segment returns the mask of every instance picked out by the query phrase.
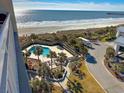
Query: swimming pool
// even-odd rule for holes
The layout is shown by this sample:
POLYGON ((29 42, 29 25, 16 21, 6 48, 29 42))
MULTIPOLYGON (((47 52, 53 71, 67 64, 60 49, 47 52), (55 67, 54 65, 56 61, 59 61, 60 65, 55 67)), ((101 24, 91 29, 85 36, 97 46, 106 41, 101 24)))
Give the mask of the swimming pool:
MULTIPOLYGON (((43 55, 45 57, 47 57, 49 55, 50 51, 51 50, 47 47, 38 46, 41 47, 43 50, 44 51, 40 54, 43 55)), ((36 46, 34 46, 30 48, 29 51, 29 52, 34 53, 35 50, 36 52, 36 46)))

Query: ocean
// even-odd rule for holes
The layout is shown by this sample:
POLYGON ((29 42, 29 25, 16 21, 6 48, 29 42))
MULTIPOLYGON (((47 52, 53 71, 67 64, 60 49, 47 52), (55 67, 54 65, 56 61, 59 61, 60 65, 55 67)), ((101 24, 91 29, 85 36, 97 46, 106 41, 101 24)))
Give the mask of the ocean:
POLYGON ((103 11, 75 11, 69 10, 71 11, 67 10, 29 10, 27 11, 17 12, 16 14, 16 18, 18 26, 19 27, 40 27, 57 26, 68 26, 79 25, 83 26, 94 25, 100 24, 98 25, 107 24, 111 24, 121 22, 123 23, 124 21, 124 12, 103 11))

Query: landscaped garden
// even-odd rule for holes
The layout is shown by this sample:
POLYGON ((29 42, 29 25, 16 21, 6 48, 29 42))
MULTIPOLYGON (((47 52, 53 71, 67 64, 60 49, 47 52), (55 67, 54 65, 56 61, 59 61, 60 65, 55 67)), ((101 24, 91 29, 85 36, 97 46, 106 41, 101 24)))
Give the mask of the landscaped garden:
MULTIPOLYGON (((57 55, 54 51, 50 51, 49 55, 47 55, 47 58, 51 58, 50 59, 51 62, 49 64, 45 62, 42 62, 42 58, 41 60, 39 56, 43 53, 42 47, 36 47, 36 50, 32 52, 33 53, 36 55, 37 60, 32 59, 34 60, 34 62, 36 61, 37 64, 39 64, 37 69, 34 70, 34 68, 30 69, 37 73, 35 77, 30 79, 30 84, 32 88, 33 93, 61 93, 69 91, 73 91, 73 93, 91 93, 90 89, 94 88, 93 92, 92 93, 98 92, 99 93, 104 93, 104 92, 89 73, 85 64, 83 61, 69 61, 67 55, 63 53, 58 53, 57 55), (61 83, 62 81, 63 83, 66 78, 68 80, 66 84, 64 86, 67 86, 67 88, 65 89, 61 83), (67 72, 68 66, 71 72, 67 72), (67 77, 66 73, 70 73, 68 77, 67 77), (69 64, 69 66, 66 65, 69 64), (93 82, 92 83, 92 84, 89 83, 93 82), (57 83, 59 84, 54 84, 57 83)), ((30 57, 31 53, 31 51, 30 51, 28 51, 23 54, 25 59, 25 63, 30 62, 31 60, 32 62, 31 57, 30 60, 29 62, 29 56, 30 57), (26 60, 27 58, 28 60, 26 60)), ((82 55, 80 55, 81 59, 84 60, 84 56, 88 53, 84 53, 89 51, 83 51, 83 46, 82 49, 81 48, 80 53, 82 53, 82 55)))
POLYGON ((52 73, 54 78, 57 79, 61 79, 63 77, 65 70, 63 66, 62 69, 59 65, 58 67, 52 69, 51 73, 52 73))
MULTIPOLYGON (((48 57, 49 61, 47 62, 43 62, 43 61, 40 56, 43 52, 43 48, 40 46, 34 46, 30 48, 29 51, 27 49, 24 53, 23 51, 23 57, 24 55, 25 63, 28 71, 29 70, 34 72, 30 72, 30 75, 29 76, 35 73, 36 76, 34 77, 29 77, 31 78, 30 82, 32 89, 33 93, 51 93, 52 90, 54 91, 52 93, 56 93, 54 92, 58 90, 55 90, 55 87, 63 91, 60 86, 53 85, 54 82, 63 81, 66 75, 67 71, 66 72, 65 67, 66 67, 65 62, 67 65, 68 61, 67 63, 67 58, 68 58, 64 52, 63 52, 56 54, 56 52, 49 50, 49 55, 48 52, 46 56, 46 53, 44 54, 47 59, 48 57), (32 54, 36 56, 35 58, 37 59, 31 58, 29 58, 32 54), (37 68, 35 68, 36 66, 34 65, 38 64, 37 68), (57 62, 57 66, 56 64, 57 62)), ((42 59, 44 57, 43 55, 42 59)))
MULTIPOLYGON (((84 61, 85 57, 85 56, 88 52, 88 48, 82 44, 78 37, 83 37, 88 39, 92 41, 98 41, 96 40, 106 41, 113 40, 115 36, 115 31, 116 33, 115 27, 107 27, 109 28, 91 29, 82 30, 58 32, 50 34, 50 33, 45 34, 41 34, 35 35, 37 34, 32 34, 29 36, 24 36, 20 37, 20 43, 22 47, 24 57, 27 70, 30 71, 30 83, 33 93, 61 93, 65 92, 70 91, 73 93, 104 93, 104 91, 95 80, 88 71, 87 67, 84 61)), ((118 72, 119 71, 123 73, 123 67, 119 66, 115 68, 119 68, 118 72)))
POLYGON ((122 62, 120 62, 122 61, 118 59, 120 58, 115 55, 115 51, 114 48, 110 47, 109 46, 106 50, 105 59, 104 61, 105 65, 110 72, 117 78, 122 81, 124 81, 124 63, 122 62))
POLYGON ((67 82, 68 89, 74 93, 105 93, 104 91, 95 80, 91 75, 89 72, 87 67, 84 61, 83 60, 81 61, 77 61, 70 64, 71 71, 72 71, 68 79, 69 79, 68 84, 67 82), (77 65, 74 65, 75 64, 77 65))

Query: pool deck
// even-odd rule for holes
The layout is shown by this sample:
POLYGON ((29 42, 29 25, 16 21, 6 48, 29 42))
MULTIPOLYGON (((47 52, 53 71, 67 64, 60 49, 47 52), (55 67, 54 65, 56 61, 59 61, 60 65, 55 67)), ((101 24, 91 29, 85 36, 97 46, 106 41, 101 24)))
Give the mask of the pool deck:
MULTIPOLYGON (((65 53, 68 58, 72 58, 74 56, 69 52, 60 46, 58 45, 54 45, 54 46, 48 46, 48 45, 40 45, 40 44, 35 44, 28 47, 25 50, 23 50, 23 52, 29 51, 33 46, 42 46, 43 47, 49 48, 51 51, 55 51, 57 55, 58 53, 61 53, 61 52, 65 53)), ((55 84, 55 85, 60 86, 59 84, 61 84, 62 87, 65 89, 67 88, 67 81, 69 80, 66 78, 61 82, 58 83, 58 82, 55 82, 53 84, 55 84)), ((40 55, 39 58, 40 58, 41 62, 47 62, 49 66, 51 67, 50 65, 51 59, 45 56, 42 55, 40 55)), ((66 67, 64 67, 67 72, 67 76, 66 77, 69 77, 70 74, 69 64, 66 67)), ((34 58, 34 59, 38 59, 38 57, 35 54, 32 53, 31 54, 29 58, 34 58)), ((53 63, 53 65, 52 68, 55 68, 56 66, 55 63, 53 63)), ((53 59, 53 60, 56 60, 56 59, 53 59)), ((55 62, 55 61, 54 62, 55 62)))
MULTIPOLYGON (((71 57, 73 57, 73 55, 66 50, 59 46, 60 45, 50 46, 44 45, 34 44, 36 45, 32 45, 27 48, 26 49, 26 50, 23 50, 23 52, 27 52, 25 51, 28 50, 27 51, 34 46, 40 46, 49 48, 51 51, 55 51, 56 53, 57 54, 62 52, 65 53, 68 58, 71 57)), ((51 59, 42 55, 39 56, 39 57, 42 62, 47 62, 51 60, 51 59)), ((32 53, 30 54, 32 55, 28 58, 32 58, 37 59, 38 57, 32 53)))

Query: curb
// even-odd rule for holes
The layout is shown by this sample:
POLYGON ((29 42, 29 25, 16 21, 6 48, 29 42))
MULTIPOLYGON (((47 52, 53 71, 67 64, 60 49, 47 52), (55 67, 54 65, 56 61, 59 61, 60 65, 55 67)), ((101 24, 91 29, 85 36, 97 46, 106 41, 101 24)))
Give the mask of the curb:
POLYGON ((85 60, 85 64, 88 70, 88 71, 90 74, 95 80, 98 84, 103 90, 105 93, 107 93, 107 92, 99 82, 95 77, 90 71, 86 62, 85 60))
POLYGON ((102 61, 102 64, 105 69, 108 73, 109 75, 110 73, 110 77, 111 75, 114 79, 115 78, 112 74, 107 68, 104 63, 104 61, 102 61))

